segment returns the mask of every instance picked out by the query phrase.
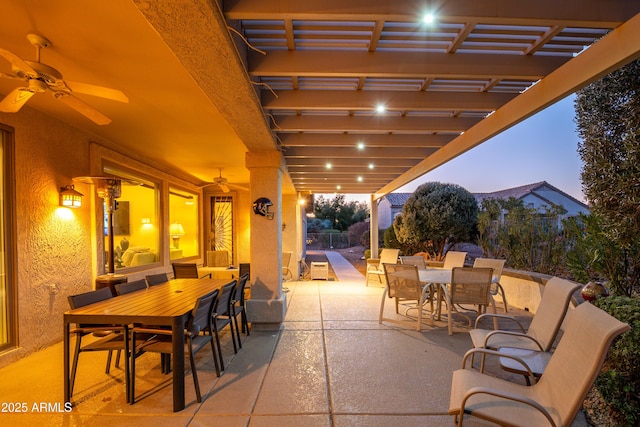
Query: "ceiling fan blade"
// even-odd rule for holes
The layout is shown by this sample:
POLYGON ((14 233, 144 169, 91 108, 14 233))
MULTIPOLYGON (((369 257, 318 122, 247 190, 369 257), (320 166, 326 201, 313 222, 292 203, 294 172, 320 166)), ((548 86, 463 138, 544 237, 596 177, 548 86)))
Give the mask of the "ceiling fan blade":
POLYGON ((8 79, 24 81, 25 79, 15 75, 0 73, 0 78, 8 78, 8 79))
POLYGON ((218 186, 223 193, 227 193, 231 191, 230 190, 227 184, 219 183, 218 186))
POLYGON ((13 69, 16 69, 28 72, 32 74, 38 74, 32 67, 19 57, 11 52, 0 48, 0 56, 2 56, 11 63, 13 69))
POLYGON ((58 92, 54 94, 54 97, 94 122, 99 125, 106 125, 111 123, 111 119, 110 119, 101 113, 79 99, 70 94, 67 94, 63 92, 58 92))
POLYGON ((116 89, 108 88, 89 84, 71 81, 65 81, 66 85, 74 92, 95 96, 104 98, 125 103, 128 103, 129 101, 128 97, 122 92, 116 89))
POLYGON ((22 106, 33 96, 35 92, 25 87, 19 87, 10 92, 0 103, 0 111, 8 113, 13 113, 19 111, 22 106))

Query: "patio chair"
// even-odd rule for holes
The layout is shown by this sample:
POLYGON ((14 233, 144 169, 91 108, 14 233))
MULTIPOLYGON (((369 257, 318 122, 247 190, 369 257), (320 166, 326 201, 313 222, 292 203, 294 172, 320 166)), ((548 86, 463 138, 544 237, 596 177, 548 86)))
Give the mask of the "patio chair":
POLYGON ((203 278, 207 276, 210 278, 212 277, 211 273, 199 275, 198 268, 196 263, 172 263, 173 274, 175 279, 196 278, 203 278))
POLYGON ((494 296, 499 293, 503 301, 504 307, 504 312, 508 313, 507 301, 504 290, 500 283, 501 276, 504 268, 505 260, 500 259, 496 259, 484 258, 479 257, 474 260, 473 267, 487 267, 493 269, 493 279, 491 287, 491 295, 494 296))
MULTIPOLYGON (((188 356, 190 363, 196 394, 198 403, 202 401, 199 385, 194 355, 210 342, 217 376, 220 376, 220 369, 216 355, 212 325, 212 311, 219 291, 217 289, 197 299, 193 310, 185 327, 185 342, 184 351, 188 356), (199 332, 208 332, 203 335, 199 332)), ((136 357, 146 352, 152 352, 164 355, 171 355, 173 351, 172 334, 171 330, 142 327, 134 327, 131 331, 131 346, 134 355, 131 359, 131 376, 130 389, 131 403, 135 403, 135 379, 136 357), (136 334, 144 334, 143 337, 153 333, 152 338, 136 343, 136 334)))
POLYGON ((462 426, 464 415, 472 415, 501 425, 534 426, 548 425, 555 426, 567 426, 571 425, 587 394, 598 375, 613 339, 630 328, 627 324, 623 323, 589 303, 583 303, 568 314, 567 327, 540 380, 532 386, 518 384, 494 377, 472 369, 465 369, 467 358, 478 352, 493 354, 498 352, 485 349, 472 349, 464 356, 462 368, 453 372, 450 400, 449 414, 456 416, 458 426, 462 426))
MULTIPOLYGON (((490 294, 491 283, 493 276, 493 269, 489 268, 459 267, 454 267, 452 270, 451 283, 447 286, 441 286, 445 294, 445 300, 448 310, 448 334, 452 336, 452 316, 454 309, 454 305, 460 305, 464 304, 477 305, 479 315, 485 311, 487 306, 491 303, 495 314, 495 304, 490 294)), ((455 310, 467 318, 471 327, 471 318, 467 316, 461 311, 455 310)))
MULTIPOLYGON (((416 329, 420 331, 422 324, 422 307, 428 298, 429 287, 423 287, 419 279, 418 270, 417 266, 408 264, 385 264, 383 266, 386 278, 386 286, 382 296, 379 317, 379 325, 384 320, 401 324, 407 324, 408 322, 383 317, 385 303, 386 297, 395 299, 395 305, 396 313, 398 313, 399 301, 415 300, 418 312, 416 329)), ((409 323, 413 326, 413 321, 409 323)))
MULTIPOLYGON (((73 395, 74 386, 79 358, 80 353, 92 351, 108 351, 105 373, 109 375, 113 351, 118 351, 125 350, 125 354, 128 354, 128 341, 124 339, 127 329, 124 325, 109 325, 79 324, 71 329, 70 333, 75 336, 75 346, 71 373, 70 392, 69 397, 73 395), (83 344, 83 338, 94 333, 102 335, 99 339, 83 344)), ((71 309, 79 308, 91 304, 113 298, 110 288, 106 287, 97 290, 68 296, 68 302, 71 309)), ((125 367, 125 382, 128 388, 129 380, 128 362, 125 367)), ((119 356, 115 366, 118 366, 119 356)))
POLYGON ((445 269, 452 269, 456 267, 463 267, 466 259, 467 252, 452 251, 448 251, 445 256, 444 262, 442 268, 445 269))
POLYGON ((117 295, 122 295, 126 294, 147 288, 147 284, 146 279, 141 279, 132 282, 128 282, 124 283, 116 284, 115 287, 117 295))
POLYGON ((292 273, 290 269, 289 268, 289 264, 292 256, 292 252, 288 251, 289 252, 283 252, 282 255, 282 272, 283 278, 286 277, 285 281, 286 280, 292 280, 292 273))
POLYGON ((372 258, 367 259, 367 268, 365 282, 366 280, 366 286, 368 286, 370 274, 371 275, 377 276, 380 283, 382 283, 382 278, 385 274, 383 266, 385 264, 397 264, 398 261, 399 249, 390 249, 386 248, 381 250, 380 259, 372 258))
POLYGON ((568 308, 572 294, 579 288, 578 284, 554 276, 544 287, 542 298, 535 314, 526 333, 523 326, 515 317, 495 314, 484 314, 477 317, 474 329, 470 331, 470 335, 473 347, 496 349, 503 347, 510 347, 543 351, 549 351, 555 340, 568 308), (521 331, 492 330, 478 328, 483 320, 494 318, 506 320, 518 327, 521 331))
POLYGON ((225 369, 223 357, 222 348, 220 345, 220 332, 227 326, 229 326, 234 350, 234 354, 238 351, 236 343, 236 338, 234 330, 234 319, 232 315, 231 307, 232 299, 237 282, 235 279, 222 287, 222 289, 213 308, 212 317, 212 328, 218 347, 218 355, 219 357, 221 370, 225 369))
POLYGON ((158 273, 160 274, 147 275, 145 278, 147 282, 148 286, 153 286, 168 282, 169 280, 167 273, 158 273))
POLYGON ((399 258, 401 264, 414 265, 418 267, 418 269, 426 269, 426 263, 424 257, 420 256, 400 256, 399 258))
MULTIPOLYGON (((245 288, 249 278, 249 273, 245 273, 244 275, 240 276, 233 295, 231 305, 232 315, 236 320, 236 331, 237 329, 237 316, 241 315, 241 329, 247 336, 250 335, 246 313, 245 298, 245 288)), ((238 334, 238 340, 240 343, 240 337, 238 334)))

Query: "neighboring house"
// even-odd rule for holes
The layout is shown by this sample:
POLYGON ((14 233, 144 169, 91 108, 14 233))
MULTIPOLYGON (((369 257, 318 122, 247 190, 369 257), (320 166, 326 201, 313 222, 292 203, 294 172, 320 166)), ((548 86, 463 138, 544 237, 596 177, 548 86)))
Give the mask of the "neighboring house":
MULTIPOLYGON (((554 206, 562 206, 567 212, 562 218, 575 216, 581 213, 589 214, 590 210, 588 206, 573 197, 544 181, 507 189, 489 193, 473 193, 479 205, 486 199, 508 199, 512 197, 518 200, 522 200, 525 206, 543 210, 545 206, 549 207, 554 206)), ((379 229, 386 229, 393 223, 393 219, 401 212, 405 203, 412 193, 391 193, 381 199, 378 207, 379 229)))
POLYGON ((390 193, 380 199, 378 207, 378 219, 379 229, 386 229, 391 226, 395 217, 402 212, 403 207, 407 200, 413 193, 390 193))
POLYGON ((576 216, 581 213, 589 214, 590 210, 588 206, 573 197, 544 181, 489 193, 473 193, 480 207, 483 200, 490 199, 505 199, 514 198, 518 200, 522 200, 525 206, 544 211, 544 207, 561 206, 566 210, 566 214, 561 217, 561 219, 569 217, 576 216))

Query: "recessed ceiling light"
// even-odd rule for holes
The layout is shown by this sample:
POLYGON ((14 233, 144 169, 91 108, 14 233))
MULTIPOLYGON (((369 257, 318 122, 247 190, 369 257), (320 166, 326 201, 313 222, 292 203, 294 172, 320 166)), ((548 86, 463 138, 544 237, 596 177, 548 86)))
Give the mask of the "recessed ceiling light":
POLYGON ((423 22, 426 24, 431 24, 435 21, 435 17, 432 13, 428 13, 423 16, 423 22))
POLYGON ((370 163, 368 166, 369 169, 374 169, 374 167, 375 167, 373 163, 370 163))
POLYGON ((332 164, 328 162, 326 164, 326 169, 332 169, 332 164))
POLYGON ((358 142, 357 145, 358 150, 363 150, 365 148, 365 144, 362 142, 358 142))
POLYGON ((336 188, 338 190, 342 189, 341 188, 341 185, 337 185, 336 188))
POLYGON ((358 176, 357 179, 358 182, 362 182, 363 181, 363 177, 362 176, 358 176))
POLYGON ((381 104, 378 104, 376 107, 376 112, 380 114, 386 112, 386 108, 385 105, 381 104))

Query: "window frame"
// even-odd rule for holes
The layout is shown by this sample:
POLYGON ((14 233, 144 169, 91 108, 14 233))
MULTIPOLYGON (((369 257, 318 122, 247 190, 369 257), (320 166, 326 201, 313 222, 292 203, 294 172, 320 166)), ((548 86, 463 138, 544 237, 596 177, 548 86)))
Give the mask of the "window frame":
POLYGON ((7 342, 0 345, 0 353, 13 350, 18 347, 18 303, 16 282, 17 262, 15 254, 17 250, 16 238, 17 234, 16 214, 15 169, 15 132, 14 128, 0 123, 1 140, 3 153, 0 173, 3 173, 3 198, 4 202, 0 207, 3 211, 5 221, 0 226, 4 228, 4 256, 5 274, 5 281, 6 285, 5 294, 7 329, 7 342))

